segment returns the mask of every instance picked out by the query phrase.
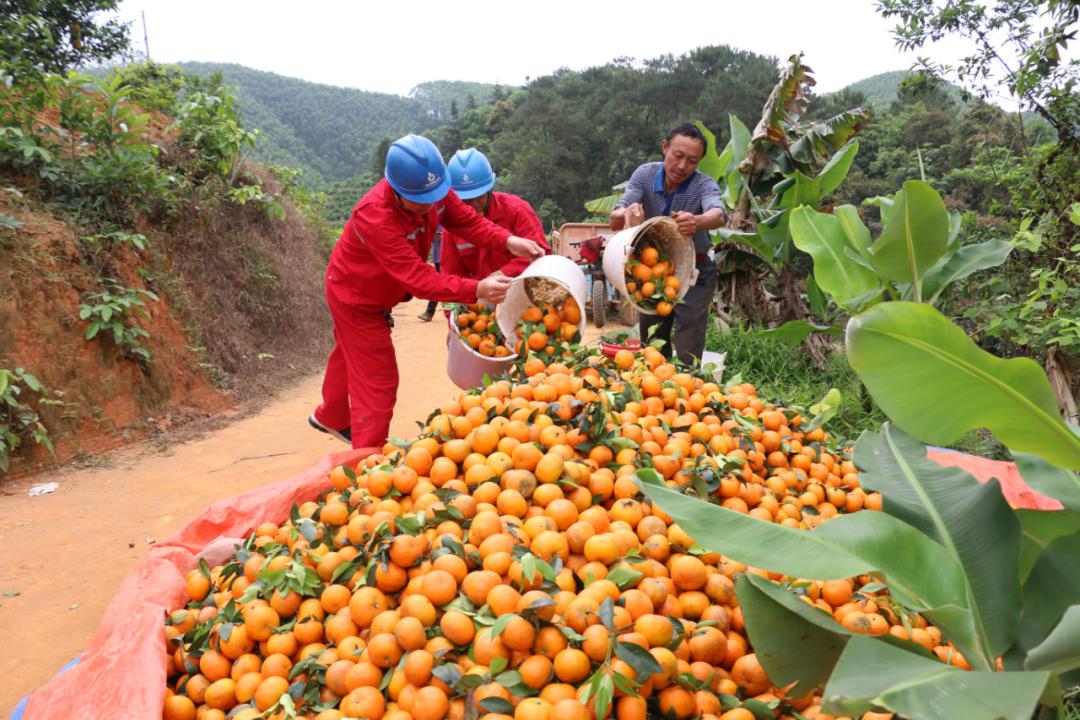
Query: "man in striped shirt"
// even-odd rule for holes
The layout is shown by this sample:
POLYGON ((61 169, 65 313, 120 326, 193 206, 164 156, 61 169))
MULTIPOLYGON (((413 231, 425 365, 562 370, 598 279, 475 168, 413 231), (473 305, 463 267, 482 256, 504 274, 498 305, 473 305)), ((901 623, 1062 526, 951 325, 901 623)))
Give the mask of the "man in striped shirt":
POLYGON ((718 184, 710 177, 696 169, 707 149, 707 140, 697 126, 685 121, 671 130, 662 144, 663 162, 644 163, 635 170, 622 197, 608 219, 612 230, 622 230, 628 215, 649 218, 661 215, 672 217, 684 235, 693 237, 698 279, 672 313, 666 317, 641 313, 639 325, 643 342, 664 339, 663 353, 670 359, 674 353, 683 364, 699 364, 704 350, 708 311, 717 287, 717 270, 711 254, 712 243, 708 231, 724 226, 726 217, 718 184))

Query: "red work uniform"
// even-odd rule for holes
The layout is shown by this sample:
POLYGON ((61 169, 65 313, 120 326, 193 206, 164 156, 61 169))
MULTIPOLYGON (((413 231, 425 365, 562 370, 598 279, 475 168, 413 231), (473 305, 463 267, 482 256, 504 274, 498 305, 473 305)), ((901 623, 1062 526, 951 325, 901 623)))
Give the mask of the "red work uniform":
POLYGON ((452 190, 424 216, 412 215, 399 205, 392 187, 384 178, 357 203, 332 253, 325 279, 326 295, 334 326, 335 346, 329 358, 322 388, 323 403, 314 411, 318 422, 332 428, 351 427, 352 447, 381 447, 387 440, 399 379, 395 353, 391 338, 390 309, 412 295, 437 301, 475 303, 478 280, 438 272, 426 261, 438 225, 461 232, 489 251, 504 247, 510 232, 489 222, 463 203, 452 190))
MULTIPOLYGON (((517 277, 530 263, 529 259, 515 256, 505 248, 479 242, 469 233, 462 233, 446 228, 442 240, 440 267, 442 272, 472 278, 483 279, 499 269, 508 277, 517 277)), ((531 239, 548 254, 549 247, 541 222, 532 208, 526 201, 512 194, 493 192, 484 216, 492 222, 509 231, 516 236, 531 239)))

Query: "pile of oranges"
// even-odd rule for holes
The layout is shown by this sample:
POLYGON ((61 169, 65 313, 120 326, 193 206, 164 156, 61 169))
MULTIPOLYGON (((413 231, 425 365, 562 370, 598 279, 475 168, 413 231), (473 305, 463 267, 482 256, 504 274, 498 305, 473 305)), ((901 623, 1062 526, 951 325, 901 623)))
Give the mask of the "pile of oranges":
POLYGON ((494 308, 481 303, 456 306, 451 310, 452 323, 457 329, 460 341, 472 350, 487 357, 507 357, 511 355, 496 321, 494 308))
POLYGON ((748 643, 733 583, 738 574, 752 571, 792 585, 803 598, 858 633, 891 633, 924 644, 950 663, 963 661, 919 616, 904 616, 866 577, 830 583, 784 578, 702 550, 670 517, 641 494, 634 475, 640 467, 653 466, 669 483, 764 520, 807 529, 835 514, 880 508, 880 496, 862 490, 854 466, 794 410, 767 404, 748 383, 727 387, 678 370, 649 346, 638 355, 622 350, 611 361, 594 355, 575 365, 547 361, 534 353, 517 367, 518 377, 462 394, 433 413, 424 432, 404 450, 390 445, 356 465, 334 468, 322 497, 297 507, 285 522, 258 525, 229 564, 195 569, 186 578, 191 603, 170 615, 165 637, 170 656, 164 720, 316 719, 452 720, 644 720, 648 718, 750 720, 757 716, 824 718, 818 694, 790 697, 770 681, 748 643))
POLYGON ((582 314, 580 306, 572 295, 567 295, 559 304, 547 304, 543 307, 532 305, 522 312, 518 325, 518 339, 515 349, 519 356, 534 353, 548 359, 560 356, 572 345, 581 342, 580 325, 582 314))
POLYGON ((662 248, 651 242, 645 241, 635 247, 632 255, 625 266, 625 282, 627 291, 636 305, 648 309, 654 309, 659 316, 666 316, 670 314, 679 296, 680 282, 675 273, 675 262, 662 248))

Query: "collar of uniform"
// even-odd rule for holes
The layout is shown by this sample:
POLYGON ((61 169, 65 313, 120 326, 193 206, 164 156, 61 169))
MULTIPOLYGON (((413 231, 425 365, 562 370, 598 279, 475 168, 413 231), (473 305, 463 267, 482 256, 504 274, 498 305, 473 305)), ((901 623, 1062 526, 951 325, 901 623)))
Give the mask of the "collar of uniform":
POLYGON ((484 216, 490 219, 494 213, 496 209, 498 202, 496 197, 496 193, 492 191, 490 194, 489 202, 484 214, 484 216))
MULTIPOLYGON (((384 194, 385 204, 391 208, 395 216, 399 219, 407 226, 413 227, 422 225, 427 221, 431 211, 423 215, 417 215, 408 211, 403 207, 398 199, 397 194, 389 182, 384 179, 380 182, 385 183, 384 194)), ((443 201, 438 201, 434 206, 433 210, 436 214, 436 218, 440 217, 444 209, 443 205, 443 201)))
MULTIPOLYGON (((665 187, 665 169, 662 162, 654 178, 653 190, 658 193, 668 194, 665 187)), ((673 194, 683 192, 689 185, 693 179, 694 175, 692 173, 680 186, 676 188, 673 194)))

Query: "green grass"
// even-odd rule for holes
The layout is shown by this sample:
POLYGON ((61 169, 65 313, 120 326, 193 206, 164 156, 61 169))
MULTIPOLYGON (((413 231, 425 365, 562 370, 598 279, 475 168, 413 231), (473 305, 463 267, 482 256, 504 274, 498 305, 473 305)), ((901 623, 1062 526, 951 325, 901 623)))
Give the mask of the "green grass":
POLYGON ((1080 720, 1080 685, 1066 690, 1064 694, 1065 700, 1065 704, 1063 709, 1062 720, 1080 720))

